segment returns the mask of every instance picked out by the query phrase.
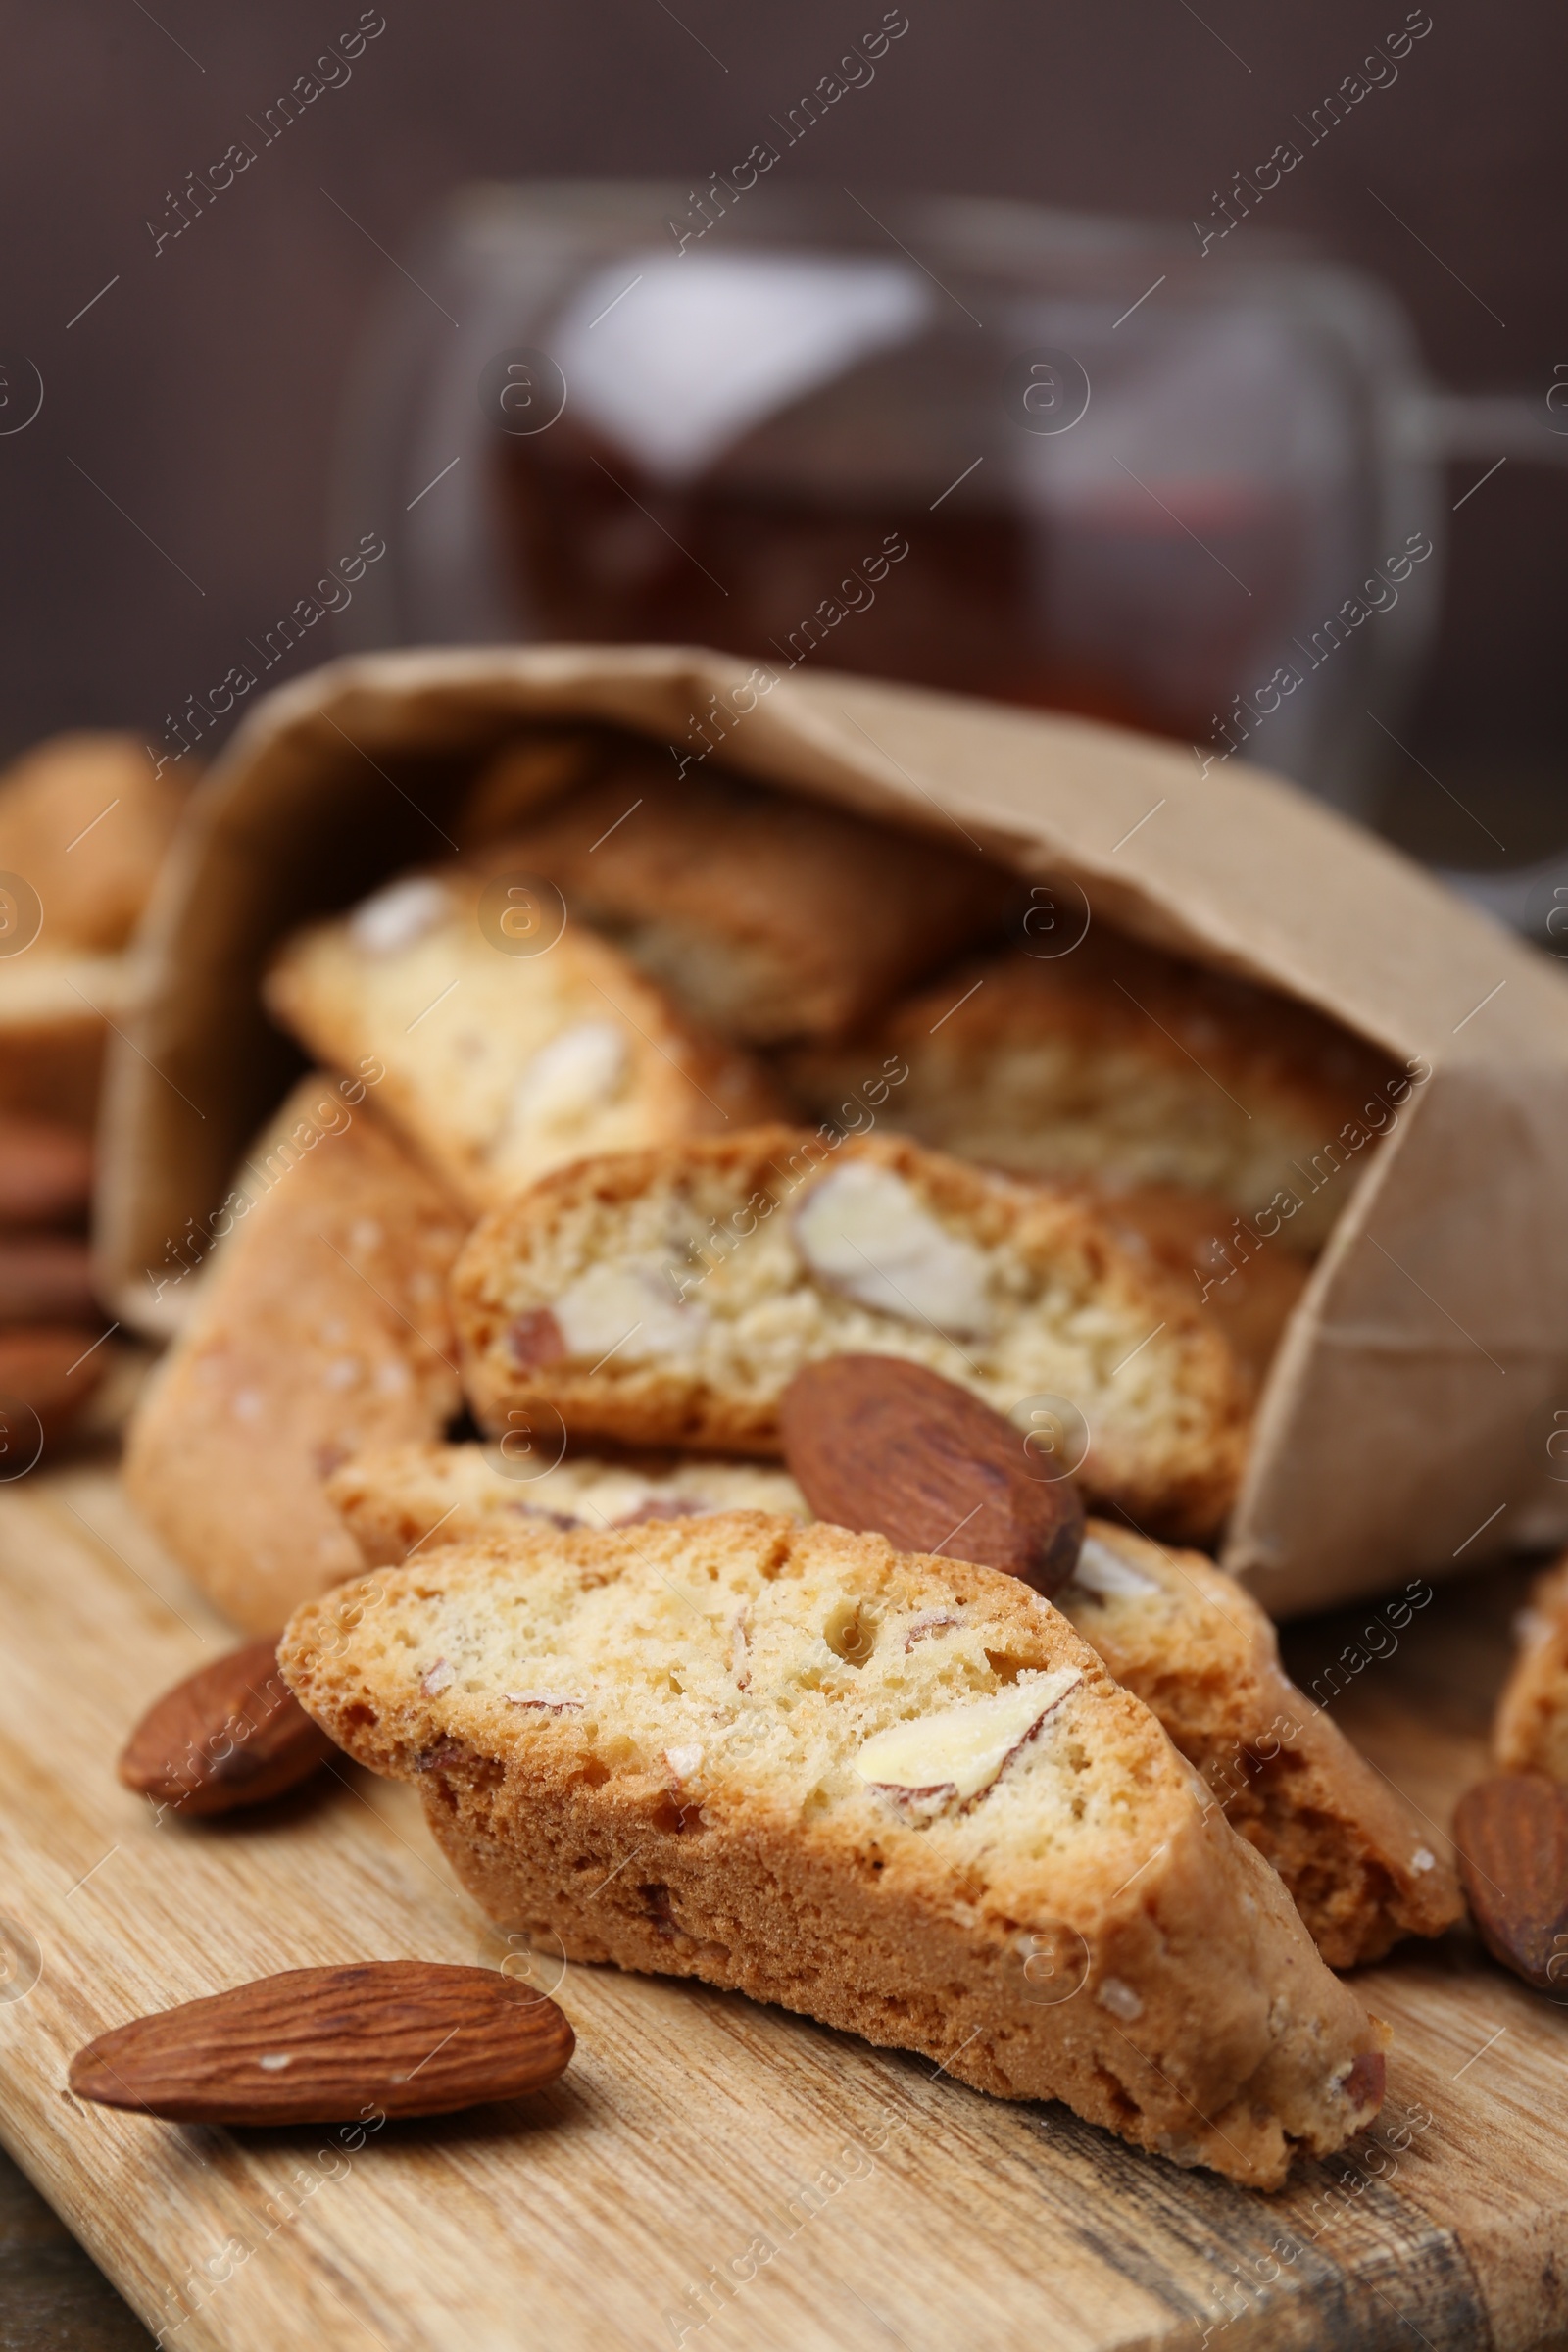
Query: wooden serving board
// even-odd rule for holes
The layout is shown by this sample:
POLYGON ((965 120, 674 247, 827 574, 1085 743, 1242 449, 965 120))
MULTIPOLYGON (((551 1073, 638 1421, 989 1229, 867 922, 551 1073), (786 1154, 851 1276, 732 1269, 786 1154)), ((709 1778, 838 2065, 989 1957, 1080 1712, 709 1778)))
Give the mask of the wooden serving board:
MULTIPOLYGON (((1136 2154, 1064 2111, 994 2102, 905 2057, 694 1984, 532 1961, 576 2027, 578 2057, 561 2082, 531 2102, 374 2132, 190 2129, 79 2106, 63 2087, 72 2050, 124 2018, 289 1965, 399 1956, 501 1964, 506 1947, 448 1878, 411 1797, 350 1769, 245 1821, 163 1824, 116 1784, 114 1757, 149 1698, 232 1639, 136 1525, 106 1462, 32 1477, 0 1492, 0 1757, 6 1798, 0 1829, 0 2135, 164 2343, 255 2352, 307 2343, 344 2352, 814 2352, 815 2347, 960 2352, 1109 2352, 1109 2348, 1520 2348, 1568 2340, 1568 2014, 1490 1965, 1464 1935, 1366 1974, 1365 1993, 1396 2034, 1379 2126, 1273 2199, 1136 2154)), ((1488 1706, 1503 1664, 1515 1582, 1444 1591, 1334 1703, 1347 1725, 1443 1830, 1459 1789, 1482 1768, 1488 1706)), ((1307 1676, 1354 1638, 1362 1617, 1315 1624, 1295 1641, 1307 1676)))

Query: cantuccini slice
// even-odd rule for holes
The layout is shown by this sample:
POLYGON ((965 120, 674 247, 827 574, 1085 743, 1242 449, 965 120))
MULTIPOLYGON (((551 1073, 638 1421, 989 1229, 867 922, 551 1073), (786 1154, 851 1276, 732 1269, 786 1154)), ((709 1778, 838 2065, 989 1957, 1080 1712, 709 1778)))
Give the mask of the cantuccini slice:
POLYGON ((956 1385, 895 1358, 845 1355, 807 1366, 786 1391, 782 1410, 787 1461, 817 1516, 895 1541, 1003 1567, 1049 1593, 1119 1682, 1149 1706, 1241 1832, 1279 1871, 1327 1961, 1341 1968, 1379 1957, 1403 1934, 1439 1935, 1462 1912, 1454 1869, 1433 1849, 1447 1843, 1282 1672, 1275 1630, 1260 1605, 1202 1554, 1168 1549, 1102 1520, 1085 1523, 1080 1499, 1019 1431, 956 1385))
POLYGON ((1297 1200, 1274 1227, 1284 1247, 1311 1251, 1325 1241, 1367 1158, 1363 1146, 1393 1118, 1410 1090, 1409 1076, 1309 1007, 1095 926, 1073 951, 1045 959, 1020 947, 951 972, 839 1048, 803 1050, 788 1065, 792 1084, 815 1112, 829 1118, 858 1074, 895 1054, 910 1067, 891 1113, 900 1126, 935 1147, 1041 1179, 1090 1178, 1122 1186, 1166 1185, 1215 1196, 1251 1218, 1284 1192, 1297 1200), (1361 1144, 1350 1147, 1344 1131, 1354 1122, 1361 1144))
POLYGON ((298 932, 279 952, 264 986, 268 1008, 319 1059, 344 1070, 373 1056, 387 1071, 377 1102, 416 1152, 475 1213, 546 1171, 586 1152, 657 1144, 698 1132, 726 1132, 777 1110, 774 1085, 747 1055, 699 1032, 663 992, 609 942, 573 920, 549 893, 535 893, 456 865, 395 881, 350 913, 298 932))
POLYGON ((776 1466, 692 1456, 618 1462, 591 1456, 553 1461, 554 1446, 511 1431, 496 1448, 473 1444, 405 1444, 370 1448, 344 1463, 327 1481, 327 1496, 342 1515, 368 1566, 396 1564, 431 1544, 444 1545, 544 1525, 594 1530, 707 1514, 741 1507, 809 1517, 796 1482, 776 1466))
POLYGON ((1382 2097, 1384 2030, 1321 1961, 1278 1879, 1227 1822, 1150 1714, 1045 1599, 1000 1572, 894 1550, 883 1539, 743 1511, 595 1535, 550 1531, 448 1549, 342 1589, 297 1613, 279 1655, 301 1703, 361 1762, 419 1787, 431 1827, 465 1884, 498 1921, 559 1941, 570 1958, 704 1979, 931 2058, 956 2078, 1002 2097, 1055 2098, 1140 2146, 1265 2189, 1282 2185, 1293 2154, 1336 2149, 1370 2119, 1382 2097))
POLYGON ((129 1430, 124 1473, 131 1497, 156 1533, 235 1625, 259 1634, 277 1627, 297 1603, 363 1565, 358 1546, 326 1497, 325 1479, 347 1456, 375 1442, 437 1438, 461 1402, 446 1286, 467 1218, 363 1103, 352 1108, 330 1077, 304 1080, 255 1149, 228 1211, 229 1227, 202 1275, 193 1313, 151 1382, 129 1430))
POLYGON ((1462 1915, 1463 1903, 1445 1837, 1344 1736, 1329 1715, 1293 1683, 1280 1665, 1276 1630, 1256 1601, 1202 1554, 1160 1546, 1104 1521, 1091 1521, 1073 1578, 1054 1598, 1118 1682, 1154 1711, 1175 1745, 1198 1768, 1234 1826, 1278 1871, 1326 1961, 1340 1969, 1378 1959, 1402 1936, 1439 1936, 1462 1915))
POLYGON ((1178 1282, 1152 1260, 1136 1261, 1083 1201, 988 1174, 892 1136, 826 1144, 818 1135, 769 1129, 577 1162, 501 1206, 477 1226, 453 1280, 469 1396, 485 1427, 505 1430, 509 1416, 549 1407, 582 1438, 757 1454, 779 1451, 778 1398, 803 1363, 844 1352, 901 1355, 956 1381, 1004 1413, 1056 1413, 1086 1445, 1080 1479, 1087 1494, 1167 1534, 1204 1534, 1222 1522, 1235 1494, 1247 1441, 1243 1392, 1230 1351, 1178 1282))
MULTIPOLYGON (((662 755, 627 756, 593 784, 563 799, 482 855, 489 868, 532 873, 558 886, 573 913, 611 935, 694 1016, 721 1035, 762 1044, 838 1033, 946 959, 999 930, 1023 893, 1015 877, 969 850, 956 829, 940 843, 814 801, 699 769, 677 779, 662 755)), ((506 753, 476 790, 479 801, 505 805, 506 753)))

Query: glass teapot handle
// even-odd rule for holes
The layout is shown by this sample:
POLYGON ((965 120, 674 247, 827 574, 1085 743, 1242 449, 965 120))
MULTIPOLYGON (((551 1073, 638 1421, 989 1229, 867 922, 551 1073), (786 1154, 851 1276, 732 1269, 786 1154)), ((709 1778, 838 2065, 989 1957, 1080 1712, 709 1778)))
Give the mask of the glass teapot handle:
MULTIPOLYGON (((1544 398, 1510 394, 1457 394, 1434 388, 1412 389, 1400 404, 1396 423, 1404 454, 1431 461, 1458 460, 1491 461, 1494 472, 1506 460, 1547 466, 1568 466, 1568 365, 1558 365, 1544 398)), ((1501 872, 1438 868, 1441 880, 1506 926, 1535 937, 1561 956, 1568 956, 1568 847, 1531 865, 1501 872)))
POLYGON ((1459 394, 1429 388, 1412 389, 1399 404, 1396 426, 1405 454, 1434 461, 1490 458, 1499 463, 1508 458, 1548 466, 1568 466, 1568 364, 1558 366, 1544 399, 1512 394, 1459 394))

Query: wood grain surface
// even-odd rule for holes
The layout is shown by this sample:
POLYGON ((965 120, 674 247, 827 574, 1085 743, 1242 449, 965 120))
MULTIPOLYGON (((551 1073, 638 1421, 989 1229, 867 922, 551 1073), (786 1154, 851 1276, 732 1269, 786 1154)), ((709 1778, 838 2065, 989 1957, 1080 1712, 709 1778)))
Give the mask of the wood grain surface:
MULTIPOLYGON (((906 2352, 1088 2352, 1223 2344, 1227 2352, 1537 2346, 1568 2341, 1568 2013, 1493 1968, 1466 1934, 1363 1974, 1368 2001, 1396 2030, 1387 2106, 1375 2129, 1270 2199, 1133 2152, 1058 2108, 995 2103, 906 2058, 708 1988, 514 1954, 449 1880, 411 1795, 343 1767, 293 1797, 223 1822, 160 1822, 113 1777, 116 1752, 148 1699, 231 1639, 137 1526, 105 1461, 0 1488, 0 1606, 6 1631, 0 1735, 0 2136, 164 2344, 255 2352, 307 2342, 349 2352, 497 2352, 532 2342, 567 2352, 904 2346, 906 2352), (278 1968, 366 1957, 505 1962, 559 1997, 579 2036, 573 2068, 532 2101, 369 2132, 191 2129, 78 2105, 63 2087, 72 2050, 121 2020, 278 1968)), ((1357 1669, 1333 1703, 1342 1720, 1445 1832, 1455 1796, 1479 1768, 1517 1580, 1495 1577, 1440 1592, 1388 1656, 1357 1669)), ((1352 1647, 1366 1610, 1293 1635, 1294 1664, 1308 1677, 1352 1647)))

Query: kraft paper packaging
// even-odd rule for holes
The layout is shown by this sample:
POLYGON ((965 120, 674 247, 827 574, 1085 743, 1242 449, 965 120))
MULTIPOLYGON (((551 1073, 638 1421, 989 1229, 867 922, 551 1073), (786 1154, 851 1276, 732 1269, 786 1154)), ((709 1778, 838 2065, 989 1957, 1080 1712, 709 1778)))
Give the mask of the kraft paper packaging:
POLYGON ((1393 1103, 1324 1143, 1323 1168, 1354 1160, 1362 1169, 1273 1362, 1222 1557, 1276 1614, 1287 1615, 1568 1538, 1568 974, 1460 903, 1414 864, 1290 786, 1234 759, 1201 770, 1191 752, 1103 725, 823 672, 790 675, 688 648, 562 647, 415 651, 334 662, 259 702, 191 801, 138 943, 140 1010, 111 1047, 97 1245, 102 1292, 126 1324, 156 1335, 176 1328, 235 1163, 301 1065, 260 1007, 258 978, 276 941, 306 917, 352 904, 397 870, 448 857, 476 769, 501 744, 535 738, 538 798, 566 787, 597 727, 629 729, 664 747, 677 773, 722 767, 993 857, 1050 890, 1054 920, 1092 919, 1312 1004, 1413 1073, 1393 1103))

